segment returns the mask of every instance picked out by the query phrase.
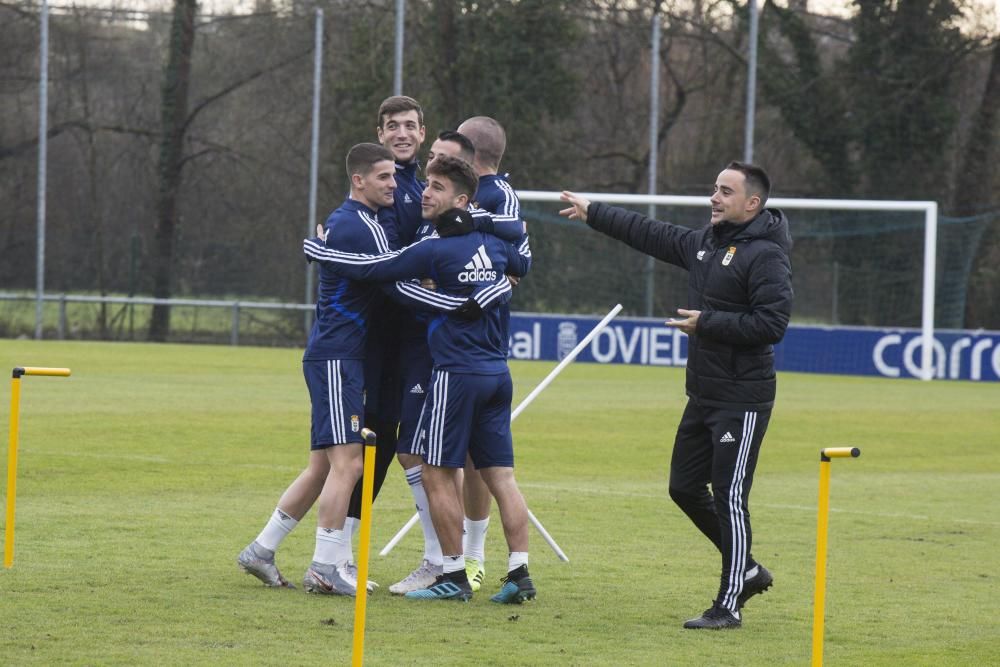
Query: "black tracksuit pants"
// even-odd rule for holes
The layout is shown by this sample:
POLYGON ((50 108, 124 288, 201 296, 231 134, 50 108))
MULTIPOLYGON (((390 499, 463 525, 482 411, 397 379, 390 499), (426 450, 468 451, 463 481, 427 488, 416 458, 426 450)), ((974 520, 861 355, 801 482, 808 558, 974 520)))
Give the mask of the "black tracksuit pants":
POLYGON ((759 451, 772 411, 743 411, 701 406, 689 399, 677 430, 671 462, 669 490, 671 497, 693 522, 718 548, 722 556, 722 570, 717 603, 732 611, 737 611, 737 599, 743 587, 745 572, 755 564, 750 554, 752 535, 748 500, 759 451))
MULTIPOLYGON (((397 452, 397 440, 398 420, 382 420, 375 416, 365 413, 365 425, 376 433, 375 464, 373 486, 373 504, 377 497, 397 452)), ((357 482, 352 494, 348 507, 347 516, 359 520, 361 515, 362 503, 363 475, 357 482)))

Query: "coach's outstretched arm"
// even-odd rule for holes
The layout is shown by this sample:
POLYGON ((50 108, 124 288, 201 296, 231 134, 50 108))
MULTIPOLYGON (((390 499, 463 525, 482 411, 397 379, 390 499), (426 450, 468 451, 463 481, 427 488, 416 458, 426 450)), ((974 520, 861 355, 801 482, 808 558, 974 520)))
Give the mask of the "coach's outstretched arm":
POLYGON ((560 198, 572 206, 559 212, 562 216, 583 221, 594 229, 623 242, 644 253, 685 269, 689 269, 689 259, 694 255, 696 239, 693 230, 674 224, 652 219, 635 212, 598 202, 592 202, 572 192, 563 191, 560 198))

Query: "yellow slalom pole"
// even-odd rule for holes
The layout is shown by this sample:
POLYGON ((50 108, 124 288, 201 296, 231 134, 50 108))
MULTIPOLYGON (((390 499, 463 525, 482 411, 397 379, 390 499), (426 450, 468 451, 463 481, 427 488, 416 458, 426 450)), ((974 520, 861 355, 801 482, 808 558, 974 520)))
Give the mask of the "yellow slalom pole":
POLYGON ((16 495, 17 467, 19 420, 20 385, 20 377, 15 370, 11 385, 11 403, 9 433, 6 519, 4 545, 4 567, 8 569, 12 567, 13 561, 13 553, 16 495))
POLYGON ((362 486, 362 505, 360 521, 358 559, 358 570, 356 592, 353 639, 352 667, 359 667, 363 664, 366 612, 368 572, 370 546, 371 520, 376 453, 375 455, 376 434, 365 427, 361 433, 365 443, 364 454, 364 470, 362 486))
POLYGON ((816 557, 814 611, 812 642, 812 667, 821 667, 823 656, 825 601, 825 584, 827 552, 830 473, 830 463, 832 458, 860 457, 860 449, 848 447, 821 449, 817 529, 817 553, 816 557))
POLYGON ((6 503, 6 519, 4 543, 4 567, 10 569, 13 564, 13 559, 16 501, 19 421, 20 385, 22 375, 52 376, 69 376, 71 372, 69 368, 15 367, 12 372, 10 421, 9 426, 8 467, 8 473, 6 503))

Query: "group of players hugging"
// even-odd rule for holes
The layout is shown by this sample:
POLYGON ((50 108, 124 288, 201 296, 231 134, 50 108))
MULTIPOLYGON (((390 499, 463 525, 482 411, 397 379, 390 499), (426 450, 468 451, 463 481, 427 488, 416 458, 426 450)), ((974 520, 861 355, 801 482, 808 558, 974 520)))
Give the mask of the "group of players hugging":
POLYGON ((414 572, 388 588, 391 593, 419 600, 448 599, 469 601, 485 579, 485 542, 492 500, 496 501, 509 551, 507 571, 491 601, 514 605, 534 598, 537 592, 528 572, 528 511, 513 474, 513 450, 510 426, 512 383, 507 363, 511 289, 530 267, 531 254, 516 194, 499 168, 506 145, 505 129, 491 117, 477 116, 439 134, 428 153, 422 175, 418 152, 425 139, 423 110, 413 97, 388 97, 378 109, 377 143, 358 143, 345 156, 351 194, 303 246, 306 258, 320 267, 315 319, 303 357, 303 371, 312 403, 311 445, 308 465, 284 492, 262 531, 238 556, 238 565, 268 586, 293 588, 276 566, 275 554, 281 543, 315 503, 318 507, 314 556, 302 579, 306 593, 354 596, 358 577, 352 554, 352 536, 359 526, 364 427, 377 433, 374 491, 376 496, 395 457, 403 468, 424 531, 424 555, 414 572))

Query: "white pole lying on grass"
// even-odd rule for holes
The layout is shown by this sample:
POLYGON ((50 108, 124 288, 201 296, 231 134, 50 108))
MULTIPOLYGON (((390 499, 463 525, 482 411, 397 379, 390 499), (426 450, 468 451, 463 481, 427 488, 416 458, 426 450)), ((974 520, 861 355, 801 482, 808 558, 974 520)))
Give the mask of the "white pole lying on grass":
MULTIPOLYGON (((618 303, 576 346, 517 407, 511 414, 511 422, 552 382, 559 373, 576 358, 579 354, 618 314, 624 307, 618 303)), ((568 563, 568 558, 541 523, 529 509, 528 515, 531 522, 560 559, 568 563)), ((380 556, 386 556, 407 533, 419 519, 419 515, 415 513, 410 519, 385 546, 380 552, 380 556)))
POLYGON ((578 355, 610 322, 622 309, 622 304, 617 304, 591 331, 548 375, 518 406, 511 414, 511 422, 546 388, 565 367, 574 361, 578 355))
POLYGON ((527 511, 529 519, 543 538, 561 561, 565 562, 569 561, 568 557, 551 536, 545 528, 532 512, 529 508, 527 511))
POLYGON ((418 521, 419 517, 419 513, 415 513, 408 521, 386 545, 380 552, 381 557, 387 555, 418 521))

